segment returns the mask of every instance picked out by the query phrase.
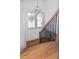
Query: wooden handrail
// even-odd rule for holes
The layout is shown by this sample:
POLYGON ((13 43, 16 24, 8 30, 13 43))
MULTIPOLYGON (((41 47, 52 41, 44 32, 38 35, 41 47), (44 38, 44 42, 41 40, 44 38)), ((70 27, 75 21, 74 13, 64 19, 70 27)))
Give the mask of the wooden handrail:
POLYGON ((59 11, 58 9, 55 13, 50 19, 40 32, 43 31, 43 30, 52 20, 54 16, 56 16, 59 11))

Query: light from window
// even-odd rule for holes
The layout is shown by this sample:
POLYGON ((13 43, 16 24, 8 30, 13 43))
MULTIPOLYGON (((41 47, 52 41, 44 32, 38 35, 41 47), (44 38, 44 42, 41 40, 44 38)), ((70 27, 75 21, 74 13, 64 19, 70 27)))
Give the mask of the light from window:
POLYGON ((30 28, 34 28, 35 26, 35 17, 34 13, 28 13, 28 27, 30 28))
POLYGON ((43 25, 43 14, 42 13, 38 13, 36 16, 35 13, 31 12, 27 14, 28 18, 28 28, 29 28, 42 27, 43 25))
POLYGON ((43 18, 42 14, 38 14, 37 17, 37 27, 42 27, 43 23, 43 18))

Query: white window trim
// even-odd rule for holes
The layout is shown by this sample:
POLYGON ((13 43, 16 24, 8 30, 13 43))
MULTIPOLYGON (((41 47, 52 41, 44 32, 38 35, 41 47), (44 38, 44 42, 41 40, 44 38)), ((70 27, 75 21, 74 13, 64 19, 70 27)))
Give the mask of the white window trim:
MULTIPOLYGON (((29 29, 40 28, 42 28, 44 24, 44 14, 42 13, 43 16, 42 21, 42 26, 38 27, 37 24, 37 13, 35 16, 35 27, 30 27, 28 26, 29 29)), ((29 18, 28 21, 29 23, 29 18)))

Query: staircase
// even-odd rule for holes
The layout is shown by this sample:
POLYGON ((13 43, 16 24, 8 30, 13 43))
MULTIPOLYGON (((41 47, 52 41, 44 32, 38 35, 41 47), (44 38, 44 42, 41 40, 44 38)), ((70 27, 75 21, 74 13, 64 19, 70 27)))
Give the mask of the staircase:
POLYGON ((58 35, 57 31, 58 33, 58 11, 57 11, 47 24, 46 24, 40 32, 40 34, 39 32, 40 43, 45 42, 52 41, 56 41, 56 39, 58 35))

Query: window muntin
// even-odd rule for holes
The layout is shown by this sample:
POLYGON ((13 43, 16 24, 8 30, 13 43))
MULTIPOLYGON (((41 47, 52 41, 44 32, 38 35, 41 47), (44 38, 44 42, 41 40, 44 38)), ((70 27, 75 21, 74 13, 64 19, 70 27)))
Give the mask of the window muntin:
POLYGON ((35 28, 38 27, 36 28, 41 27, 43 26, 43 14, 41 13, 39 13, 35 15, 35 13, 31 12, 30 12, 27 14, 28 18, 28 28, 35 28))

